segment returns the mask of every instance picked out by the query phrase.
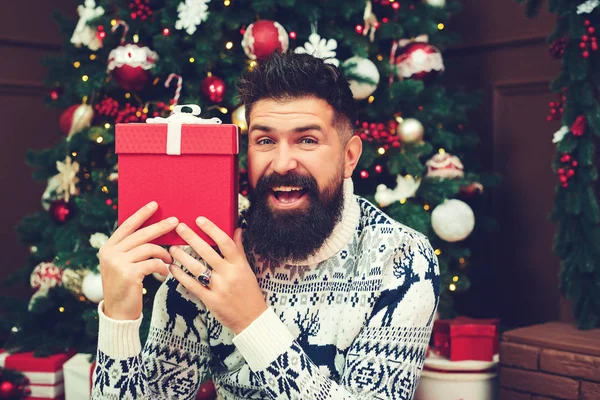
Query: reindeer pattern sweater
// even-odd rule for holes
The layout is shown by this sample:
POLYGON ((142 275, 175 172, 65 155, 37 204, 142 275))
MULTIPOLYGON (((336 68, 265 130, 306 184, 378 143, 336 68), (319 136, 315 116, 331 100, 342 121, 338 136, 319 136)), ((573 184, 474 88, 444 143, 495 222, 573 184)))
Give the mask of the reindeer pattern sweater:
POLYGON ((194 399, 201 383, 209 372, 212 376, 220 399, 411 399, 418 384, 439 299, 439 270, 436 257, 427 239, 421 234, 391 219, 367 201, 353 194, 352 180, 344 181, 344 208, 341 220, 316 254, 303 262, 278 264, 252 254, 248 257, 269 308, 238 336, 219 323, 199 300, 169 275, 156 294, 148 339, 142 349, 138 332, 142 317, 134 321, 116 321, 105 316, 99 303, 100 325, 96 367, 93 376, 92 399, 194 399))

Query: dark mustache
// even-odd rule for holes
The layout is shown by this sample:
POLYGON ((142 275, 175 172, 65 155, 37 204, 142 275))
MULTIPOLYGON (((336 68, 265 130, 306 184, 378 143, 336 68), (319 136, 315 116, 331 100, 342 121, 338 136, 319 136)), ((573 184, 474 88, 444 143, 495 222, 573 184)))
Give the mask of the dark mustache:
POLYGON ((261 177, 256 184, 255 192, 261 194, 265 193, 273 187, 284 186, 291 186, 302 187, 309 193, 318 193, 318 186, 315 178, 311 176, 306 176, 293 172, 288 173, 284 175, 274 172, 269 175, 261 177))

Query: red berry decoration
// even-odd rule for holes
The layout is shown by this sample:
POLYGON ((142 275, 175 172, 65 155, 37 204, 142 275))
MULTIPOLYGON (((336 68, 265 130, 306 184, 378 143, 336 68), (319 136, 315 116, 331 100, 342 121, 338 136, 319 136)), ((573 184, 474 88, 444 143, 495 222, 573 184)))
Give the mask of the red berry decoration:
POLYGON ((577 117, 575 121, 570 128, 570 130, 574 136, 581 136, 585 133, 587 126, 587 122, 585 116, 581 115, 577 117))
POLYGON ((131 9, 130 15, 132 19, 139 19, 143 21, 147 20, 152 14, 152 11, 149 6, 150 0, 131 0, 130 5, 130 11, 131 9))
POLYGON ((224 96, 226 88, 225 83, 222 79, 211 75, 204 79, 201 85, 202 90, 205 95, 214 103, 219 103, 223 101, 224 96))
POLYGON ((561 163, 566 164, 556 170, 559 176, 559 180, 563 188, 568 188, 568 181, 575 176, 576 172, 575 169, 578 165, 578 163, 575 159, 571 161, 571 156, 568 154, 564 154, 560 159, 561 163))
POLYGON ((74 207, 73 207, 72 203, 68 203, 63 200, 57 200, 52 202, 49 209, 49 212, 55 222, 62 224, 66 222, 72 215, 74 211, 74 207))

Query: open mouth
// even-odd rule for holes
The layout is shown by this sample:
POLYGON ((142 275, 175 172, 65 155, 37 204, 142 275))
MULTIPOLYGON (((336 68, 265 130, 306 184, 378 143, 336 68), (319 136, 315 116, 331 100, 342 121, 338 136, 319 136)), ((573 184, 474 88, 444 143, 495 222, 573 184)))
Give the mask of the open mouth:
POLYGON ((291 206, 297 203, 306 196, 307 190, 301 187, 289 186, 280 186, 271 188, 272 195, 277 203, 284 206, 291 206))

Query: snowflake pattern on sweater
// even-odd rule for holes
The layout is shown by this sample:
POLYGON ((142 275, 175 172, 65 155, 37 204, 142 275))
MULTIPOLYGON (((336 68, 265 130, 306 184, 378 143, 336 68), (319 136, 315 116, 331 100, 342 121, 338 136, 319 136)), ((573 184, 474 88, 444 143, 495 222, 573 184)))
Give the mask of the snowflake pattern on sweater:
POLYGON ((140 343, 125 343, 124 337, 138 330, 141 318, 136 321, 114 321, 103 315, 101 303, 98 360, 93 379, 92 399, 194 399, 201 383, 208 372, 212 375, 220 399, 412 399, 419 380, 439 299, 439 271, 436 255, 425 236, 393 220, 367 201, 352 194, 345 207, 356 207, 356 218, 349 239, 332 256, 315 264, 297 265, 288 264, 280 265, 250 254, 247 259, 254 270, 269 309, 238 336, 221 325, 195 296, 191 294, 170 275, 156 295, 149 336, 143 348, 140 343))

